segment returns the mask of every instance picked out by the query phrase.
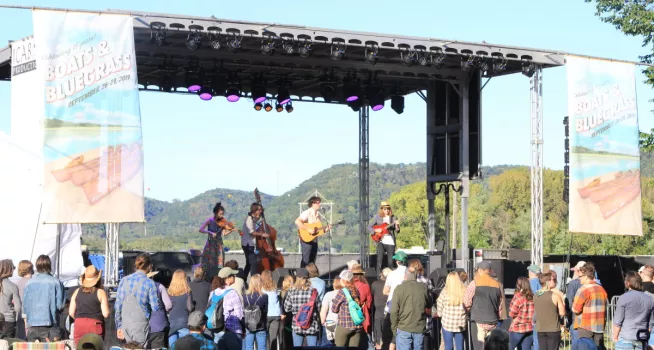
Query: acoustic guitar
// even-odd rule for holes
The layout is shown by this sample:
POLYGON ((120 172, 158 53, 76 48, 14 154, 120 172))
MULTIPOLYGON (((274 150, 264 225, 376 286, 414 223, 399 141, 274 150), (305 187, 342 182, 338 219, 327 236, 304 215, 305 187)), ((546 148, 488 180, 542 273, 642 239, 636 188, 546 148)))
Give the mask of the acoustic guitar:
POLYGON ((390 225, 386 223, 381 223, 383 224, 373 226, 373 230, 380 229, 382 230, 379 233, 375 232, 371 235, 371 238, 376 242, 380 242, 385 235, 395 231, 396 227, 395 224, 390 225))
MULTIPOLYGON (((298 229, 298 233, 302 241, 306 243, 310 243, 317 238, 323 235, 327 232, 320 221, 319 223, 308 224, 304 224, 312 229, 311 231, 302 229, 298 229)), ((344 224, 344 220, 341 220, 336 223, 332 225, 332 229, 339 225, 344 224)))

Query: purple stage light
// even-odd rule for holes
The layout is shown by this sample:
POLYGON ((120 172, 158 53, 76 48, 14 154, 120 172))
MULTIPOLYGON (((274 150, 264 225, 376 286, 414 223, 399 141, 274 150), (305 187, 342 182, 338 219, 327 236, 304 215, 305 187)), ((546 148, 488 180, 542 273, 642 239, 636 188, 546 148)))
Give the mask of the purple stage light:
POLYGON ((205 100, 203 101, 208 101, 212 99, 213 95, 210 93, 204 92, 199 94, 200 99, 205 100))
POLYGON ((201 86, 197 84, 193 84, 195 85, 191 85, 188 87, 188 91, 191 92, 198 92, 201 88, 201 86))
POLYGON ((284 105, 290 102, 291 100, 292 99, 288 98, 283 100, 279 103, 282 105, 284 105))
POLYGON ((384 105, 382 104, 376 104, 378 105, 374 105, 372 108, 373 111, 378 111, 384 108, 384 105))
POLYGON ((262 103, 267 99, 265 98, 267 97, 264 96, 260 97, 254 100, 256 101, 253 102, 258 103, 262 103))
POLYGON ((352 102, 358 100, 358 96, 354 95, 355 96, 350 96, 346 98, 347 102, 352 102))
POLYGON ((227 95, 227 97, 226 97, 229 102, 235 102, 239 101, 240 98, 241 97, 235 94, 229 94, 231 95, 227 95))

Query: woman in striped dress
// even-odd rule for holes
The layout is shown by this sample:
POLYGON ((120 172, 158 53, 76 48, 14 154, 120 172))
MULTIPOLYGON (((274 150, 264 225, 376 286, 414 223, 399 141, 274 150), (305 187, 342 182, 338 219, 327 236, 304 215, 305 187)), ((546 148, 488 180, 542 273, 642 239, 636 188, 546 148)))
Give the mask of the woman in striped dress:
POLYGON ((207 240, 202 255, 202 267, 205 272, 205 277, 209 282, 214 277, 223 266, 224 262, 224 252, 223 237, 227 235, 231 232, 225 230, 217 224, 224 217, 224 208, 219 201, 214 207, 213 210, 214 215, 206 220, 199 229, 200 232, 208 235, 207 240))

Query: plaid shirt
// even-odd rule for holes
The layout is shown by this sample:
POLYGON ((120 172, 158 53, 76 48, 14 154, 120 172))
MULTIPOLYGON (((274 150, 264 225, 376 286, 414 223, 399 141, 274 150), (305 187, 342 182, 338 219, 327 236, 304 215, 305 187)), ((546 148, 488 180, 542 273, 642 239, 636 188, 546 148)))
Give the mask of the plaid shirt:
MULTIPOLYGON (((349 310, 347 298, 344 293, 343 290, 339 290, 334 299, 332 303, 331 311, 338 314, 338 325, 344 328, 353 330, 362 328, 362 324, 360 325, 355 325, 353 321, 349 310)), ((353 300, 355 300, 361 307, 361 303, 359 299, 359 294, 356 289, 350 290, 348 289, 353 300)))
POLYGON ((122 309, 123 303, 128 294, 131 293, 135 296, 147 319, 150 319, 151 313, 153 311, 158 311, 159 303, 157 291, 157 287, 154 281, 148 277, 143 271, 137 270, 137 271, 126 277, 121 280, 118 287, 117 294, 114 307, 115 311, 115 320, 117 329, 122 329, 122 309), (140 284, 140 288, 138 290, 134 290, 135 286, 140 284))
MULTIPOLYGON (((300 308, 310 301, 313 288, 310 288, 306 290, 292 288, 286 293, 284 304, 284 311, 292 313, 293 317, 299 312, 300 308)), ((319 312, 321 308, 321 300, 316 296, 312 317, 311 324, 308 329, 303 329, 298 326, 294 320, 292 320, 292 327, 293 333, 300 335, 314 335, 318 333, 320 329, 319 322, 319 312)))
POLYGON ((437 300, 437 311, 438 315, 441 319, 442 328, 451 332, 461 332, 467 329, 467 314, 462 302, 460 305, 449 305, 449 298, 446 291, 443 289, 437 300))
POLYGON ((244 317, 244 311, 243 304, 239 295, 234 289, 228 288, 224 289, 216 288, 209 297, 209 301, 215 295, 220 295, 227 291, 223 298, 223 308, 225 320, 225 328, 233 333, 242 334, 243 329, 242 325, 242 321, 244 317))
POLYGON ((535 307, 533 300, 527 300, 525 296, 518 292, 516 292, 510 303, 509 316, 514 319, 509 329, 510 332, 523 333, 528 333, 533 331, 533 319, 535 307))
POLYGON ((577 315, 574 315, 574 329, 582 328, 597 333, 603 333, 605 328, 605 320, 607 301, 607 294, 603 287, 599 285, 593 280, 583 284, 576 293, 572 307, 572 311, 577 315))

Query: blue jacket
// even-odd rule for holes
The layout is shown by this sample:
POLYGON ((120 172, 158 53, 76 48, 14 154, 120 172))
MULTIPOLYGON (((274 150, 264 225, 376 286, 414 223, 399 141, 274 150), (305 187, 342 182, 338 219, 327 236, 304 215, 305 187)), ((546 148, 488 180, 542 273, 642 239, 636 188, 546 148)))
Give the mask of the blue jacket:
POLYGON ((57 312, 63 309, 65 296, 62 283, 50 274, 41 273, 37 273, 28 281, 24 289, 23 306, 23 310, 27 318, 27 323, 31 326, 52 326, 58 324, 57 312))

